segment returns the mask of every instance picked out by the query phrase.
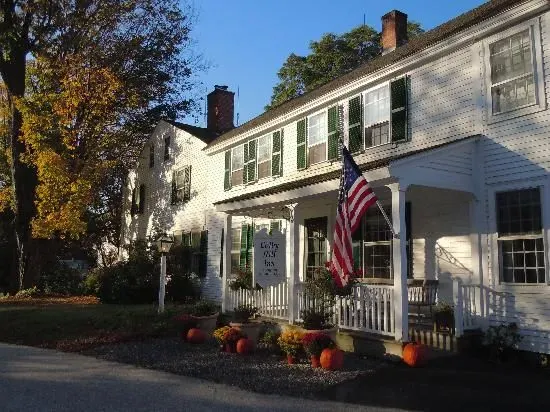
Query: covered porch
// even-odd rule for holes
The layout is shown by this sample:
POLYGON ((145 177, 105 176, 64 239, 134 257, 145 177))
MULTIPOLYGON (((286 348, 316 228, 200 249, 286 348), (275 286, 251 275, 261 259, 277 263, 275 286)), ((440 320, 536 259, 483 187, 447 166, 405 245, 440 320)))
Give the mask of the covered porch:
MULTIPOLYGON (((452 333, 460 337, 464 330, 479 327, 483 297, 479 293, 481 281, 480 267, 481 206, 477 200, 476 165, 477 144, 474 138, 440 148, 388 160, 386 165, 373 168, 363 166, 365 176, 370 183, 391 220, 396 235, 394 238, 375 206, 370 209, 353 239, 355 265, 363 273, 350 296, 337 298, 332 321, 340 331, 364 332, 403 343, 410 340, 410 325, 419 325, 419 320, 427 317, 437 302, 444 302, 454 307, 455 326, 452 333)), ((231 311, 240 304, 251 304, 258 307, 262 316, 292 323, 302 322, 301 314, 309 303, 302 283, 314 269, 330 259, 333 227, 337 204, 338 177, 296 186, 290 184, 272 193, 244 195, 216 204, 217 210, 225 213, 225 238, 223 254, 223 311, 231 311), (273 222, 281 222, 270 226, 281 230, 286 235, 286 280, 261 290, 233 290, 228 287, 236 264, 235 245, 244 243, 241 229, 239 243, 233 237, 238 235, 238 227, 247 221, 252 232, 273 222)))

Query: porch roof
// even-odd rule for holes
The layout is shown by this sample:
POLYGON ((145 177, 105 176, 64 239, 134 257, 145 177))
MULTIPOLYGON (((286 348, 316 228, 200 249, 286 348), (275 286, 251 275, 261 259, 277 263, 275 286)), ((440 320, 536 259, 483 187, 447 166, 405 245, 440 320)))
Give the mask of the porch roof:
MULTIPOLYGON (((358 165, 362 172, 374 171, 376 169, 385 169, 380 175, 409 184, 416 184, 472 192, 473 188, 471 181, 474 158, 472 149, 478 135, 447 142, 434 146, 391 156, 358 165), (445 161, 451 157, 463 160, 461 165, 446 165, 445 161), (456 151, 460 147, 463 151, 456 151)), ((214 202, 218 211, 227 211, 242 208, 247 201, 287 192, 332 181, 337 185, 333 188, 323 187, 322 191, 336 190, 340 178, 341 170, 337 169, 332 171, 288 182, 214 202), (229 205, 239 203, 240 207, 233 208, 229 205)), ((257 206, 251 204, 247 207, 257 206)), ((288 201, 292 201, 292 197, 288 201)))

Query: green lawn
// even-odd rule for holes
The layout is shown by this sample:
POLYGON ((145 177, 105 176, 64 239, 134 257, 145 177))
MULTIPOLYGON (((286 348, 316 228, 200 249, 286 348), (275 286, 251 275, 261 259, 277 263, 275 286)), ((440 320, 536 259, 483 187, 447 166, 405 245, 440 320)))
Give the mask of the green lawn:
POLYGON ((98 304, 94 305, 70 305, 66 304, 52 305, 14 304, 0 304, 0 342, 52 348, 69 351, 77 351, 103 343, 137 339, 153 336, 175 336, 177 332, 176 325, 171 320, 174 315, 185 312, 186 306, 168 306, 164 314, 159 315, 154 305, 134 305, 130 306, 98 304))

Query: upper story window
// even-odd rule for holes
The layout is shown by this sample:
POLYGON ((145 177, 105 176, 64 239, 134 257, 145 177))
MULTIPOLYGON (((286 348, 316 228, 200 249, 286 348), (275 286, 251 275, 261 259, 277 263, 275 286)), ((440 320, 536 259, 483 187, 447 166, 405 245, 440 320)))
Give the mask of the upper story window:
POLYGON ((173 172, 172 177, 172 204, 175 204, 187 201, 191 199, 191 165, 183 167, 180 169, 173 172))
POLYGON ((491 87, 492 104, 493 114, 510 111, 536 102, 533 56, 531 36, 530 29, 526 30, 496 42, 490 45, 491 87))
POLYGON ((269 134, 250 140, 245 143, 225 152, 225 160, 224 189, 227 190, 234 186, 255 182, 259 179, 265 178, 271 176, 280 176, 282 173, 282 160, 283 130, 278 130, 269 134))
POLYGON ((141 184, 132 190, 132 203, 130 211, 131 215, 138 214, 143 214, 145 206, 145 184, 141 184))
POLYGON ((297 154, 297 170, 306 168, 311 165, 328 160, 333 161, 339 157, 339 146, 340 130, 339 125, 340 111, 338 106, 333 106, 321 112, 316 113, 298 121, 296 125, 297 141, 296 140, 297 154))
POLYGON ((530 188, 529 189, 517 190, 497 193, 496 197, 498 242, 498 248, 500 267, 500 280, 505 283, 533 284, 546 282, 545 251, 542 224, 540 188, 530 188))
POLYGON ((152 168, 154 167, 154 159, 155 161, 154 154, 154 145, 152 142, 149 146, 149 167, 152 168))
POLYGON ((487 95, 490 100, 487 105, 488 117, 488 122, 494 122, 536 112, 545 108, 544 85, 542 74, 542 56, 540 40, 540 24, 539 19, 535 18, 523 24, 493 36, 485 42, 485 64, 487 75, 487 95))
POLYGON ((408 77, 402 77, 353 97, 348 102, 348 141, 349 148, 352 153, 358 152, 368 148, 392 142, 401 142, 407 140, 408 104, 408 77))
POLYGON ((164 159, 165 161, 170 159, 170 152, 171 138, 170 136, 166 136, 164 139, 164 159))

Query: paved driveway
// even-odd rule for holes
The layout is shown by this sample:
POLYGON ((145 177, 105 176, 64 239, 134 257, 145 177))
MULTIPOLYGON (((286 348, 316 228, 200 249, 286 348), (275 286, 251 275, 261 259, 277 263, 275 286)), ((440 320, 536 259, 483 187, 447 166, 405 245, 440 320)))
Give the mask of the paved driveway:
POLYGON ((3 412, 14 411, 134 411, 248 411, 258 410, 267 411, 356 411, 398 411, 403 409, 358 406, 341 403, 316 401, 287 397, 252 393, 228 386, 191 378, 104 361, 88 357, 29 347, 0 344, 0 408, 3 412))

